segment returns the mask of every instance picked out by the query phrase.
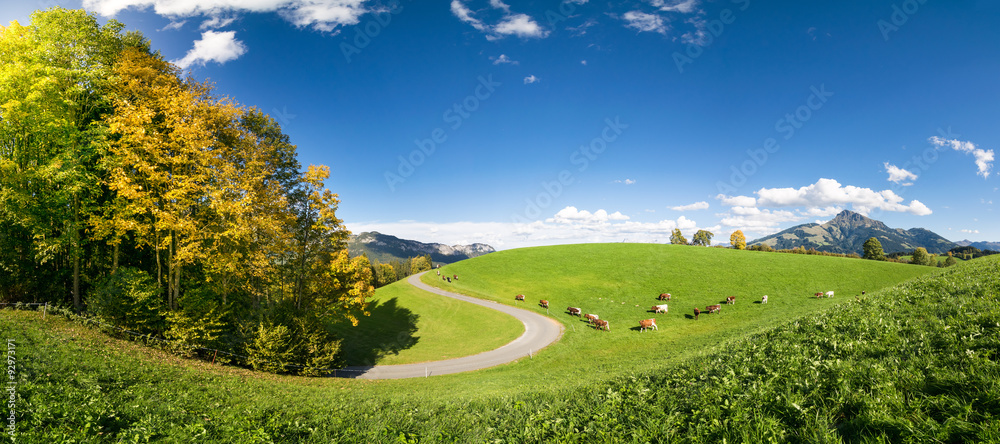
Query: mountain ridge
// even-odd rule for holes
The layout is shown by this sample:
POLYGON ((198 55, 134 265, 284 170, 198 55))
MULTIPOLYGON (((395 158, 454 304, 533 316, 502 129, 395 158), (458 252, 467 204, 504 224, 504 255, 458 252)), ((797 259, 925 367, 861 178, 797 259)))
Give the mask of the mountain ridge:
POLYGON ((863 255, 863 243, 873 236, 881 242, 884 252, 908 252, 920 247, 926 248, 930 253, 942 254, 959 245, 929 230, 922 228, 913 228, 906 230, 899 228, 891 228, 882 222, 845 209, 829 221, 823 224, 811 223, 799 225, 753 241, 747 245, 764 244, 776 249, 789 249, 798 247, 813 248, 819 251, 846 254, 854 253, 863 255))
POLYGON ((425 243, 413 240, 403 239, 373 231, 350 236, 348 240, 348 250, 351 257, 365 254, 369 259, 384 263, 420 256, 430 255, 433 262, 447 264, 491 253, 496 251, 492 246, 480 243, 475 243, 468 245, 458 245, 450 246, 438 243, 425 243))

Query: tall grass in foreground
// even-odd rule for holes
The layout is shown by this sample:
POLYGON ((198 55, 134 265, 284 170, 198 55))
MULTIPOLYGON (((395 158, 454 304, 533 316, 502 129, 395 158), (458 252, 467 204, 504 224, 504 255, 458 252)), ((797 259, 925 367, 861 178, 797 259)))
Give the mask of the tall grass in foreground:
MULTIPOLYGON (((159 354, 133 357, 135 346, 62 322, 41 327, 24 321, 35 313, 0 313, 0 331, 16 340, 27 355, 19 372, 18 397, 24 416, 18 420, 18 442, 290 442, 485 442, 508 443, 544 442, 799 443, 865 443, 1000 442, 1000 256, 958 265, 938 275, 916 279, 771 329, 726 342, 725 349, 710 349, 679 364, 646 369, 578 389, 536 394, 513 393, 467 401, 445 400, 430 392, 420 397, 397 398, 381 387, 399 387, 358 381, 314 380, 255 374, 235 369, 220 369, 159 354)), ((643 355, 632 356, 635 369, 643 369, 643 355)))

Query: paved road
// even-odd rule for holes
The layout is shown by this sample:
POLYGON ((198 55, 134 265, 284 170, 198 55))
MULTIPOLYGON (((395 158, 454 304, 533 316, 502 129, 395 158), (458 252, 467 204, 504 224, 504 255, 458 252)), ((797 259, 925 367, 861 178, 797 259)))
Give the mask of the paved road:
POLYGON ((515 340, 497 349, 466 357, 415 364, 393 365, 362 367, 349 367, 336 376, 365 379, 397 379, 440 375, 463 372, 487 368, 525 358, 558 340, 562 335, 563 327, 560 323, 534 312, 497 303, 445 291, 426 285, 419 280, 423 273, 408 277, 408 283, 429 292, 490 308, 513 316, 524 324, 525 332, 515 340))

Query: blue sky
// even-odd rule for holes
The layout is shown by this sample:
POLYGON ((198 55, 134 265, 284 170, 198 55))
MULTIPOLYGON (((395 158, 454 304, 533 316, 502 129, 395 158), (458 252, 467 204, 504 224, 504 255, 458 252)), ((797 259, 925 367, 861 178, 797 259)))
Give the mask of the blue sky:
POLYGON ((599 241, 666 242, 673 227, 690 236, 698 229, 710 229, 724 243, 737 228, 752 239, 802 223, 828 220, 843 208, 858 211, 900 228, 925 227, 951 239, 1000 241, 994 201, 1000 202, 995 154, 1000 144, 1000 29, 1000 3, 986 0, 891 0, 839 1, 683 0, 524 2, 509 0, 374 1, 356 0, 93 0, 63 3, 44 0, 0 7, 4 19, 25 21, 31 10, 56 5, 89 10, 143 32, 168 59, 184 66, 191 76, 216 82, 217 93, 272 114, 298 147, 302 164, 329 164, 333 173, 326 185, 342 197, 339 215, 353 232, 373 230, 428 242, 457 243, 486 242, 498 248, 599 241))

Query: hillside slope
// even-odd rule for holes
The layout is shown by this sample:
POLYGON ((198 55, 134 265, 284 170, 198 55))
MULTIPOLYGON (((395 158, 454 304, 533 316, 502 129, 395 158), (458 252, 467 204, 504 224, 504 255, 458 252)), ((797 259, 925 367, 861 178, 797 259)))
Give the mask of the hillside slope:
POLYGON ((845 210, 829 221, 823 224, 814 223, 799 225, 753 241, 747 245, 764 244, 776 249, 790 249, 798 247, 813 248, 819 251, 847 254, 852 253, 863 255, 863 243, 873 236, 878 239, 886 253, 897 252, 909 252, 919 247, 924 247, 931 253, 942 254, 958 245, 931 231, 921 228, 914 228, 907 230, 892 228, 881 222, 850 211, 845 210))

